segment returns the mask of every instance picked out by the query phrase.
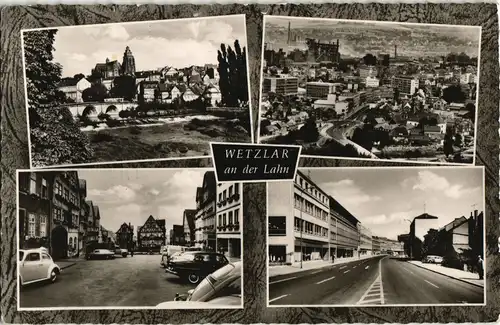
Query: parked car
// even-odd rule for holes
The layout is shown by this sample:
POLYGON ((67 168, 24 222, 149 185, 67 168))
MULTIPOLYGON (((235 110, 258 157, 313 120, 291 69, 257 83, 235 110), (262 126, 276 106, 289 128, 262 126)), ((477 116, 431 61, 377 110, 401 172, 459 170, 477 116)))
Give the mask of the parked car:
POLYGON ((227 259, 223 254, 212 252, 207 252, 202 251, 198 252, 186 252, 181 255, 180 258, 172 259, 168 260, 166 270, 166 272, 176 275, 186 280, 192 284, 197 284, 207 276, 229 263, 227 259))
POLYGON ((202 249, 198 247, 188 247, 176 245, 169 245, 161 248, 161 258, 160 265, 165 268, 167 265, 168 261, 172 256, 177 255, 184 252, 193 251, 201 251, 202 249))
POLYGON ((18 266, 19 274, 19 283, 21 286, 36 282, 45 281, 55 282, 62 269, 53 261, 53 260, 46 249, 31 249, 27 250, 19 250, 19 262, 18 266))
POLYGON ((92 259, 114 259, 115 257, 115 252, 112 251, 107 249, 95 249, 95 250, 87 254, 86 258, 89 260, 92 259))
POLYGON ((441 264, 443 261, 443 257, 434 255, 429 255, 425 257, 422 262, 425 263, 441 264))
POLYGON ((206 277, 199 283, 195 289, 190 290, 185 294, 176 294, 174 301, 164 302, 157 305, 158 308, 170 308, 174 307, 197 308, 202 308, 208 304, 224 306, 237 306, 242 304, 242 290, 241 286, 242 262, 228 263, 206 277))
POLYGON ((127 249, 121 248, 118 246, 116 246, 115 249, 115 255, 119 255, 125 258, 126 257, 127 257, 129 252, 128 251, 127 249))

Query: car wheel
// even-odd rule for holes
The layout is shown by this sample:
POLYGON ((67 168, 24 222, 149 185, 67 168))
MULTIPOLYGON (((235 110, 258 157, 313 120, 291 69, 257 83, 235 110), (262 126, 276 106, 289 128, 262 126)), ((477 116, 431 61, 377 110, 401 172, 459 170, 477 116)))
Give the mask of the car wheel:
POLYGON ((198 284, 200 281, 200 276, 194 273, 190 273, 192 274, 189 274, 187 280, 188 278, 189 283, 194 284, 198 284))
POLYGON ((53 269, 50 274, 50 279, 51 283, 54 283, 57 279, 57 273, 55 269, 53 269))

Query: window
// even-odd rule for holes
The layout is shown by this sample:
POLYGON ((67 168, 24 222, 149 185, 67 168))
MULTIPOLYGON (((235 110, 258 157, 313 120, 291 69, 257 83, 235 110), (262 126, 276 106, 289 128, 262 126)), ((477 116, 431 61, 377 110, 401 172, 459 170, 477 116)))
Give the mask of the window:
POLYGON ((40 254, 38 253, 29 253, 27 257, 26 256, 26 261, 40 261, 40 254))
POLYGON ((272 216, 268 217, 268 231, 269 235, 276 236, 285 236, 286 234, 286 217, 282 216, 272 216))
POLYGON ((223 216, 223 225, 226 226, 227 224, 226 213, 224 213, 223 216))
POLYGON ((228 214, 228 224, 231 225, 233 224, 233 211, 229 211, 228 214))
POLYGON ((54 186, 55 192, 55 194, 62 195, 62 186, 60 182, 56 182, 54 186))
POLYGON ((46 229, 47 223, 47 217, 45 216, 39 216, 40 222, 40 237, 46 237, 47 235, 46 229))
POLYGON ((36 235, 35 231, 36 227, 35 220, 35 215, 30 213, 29 216, 28 232, 28 236, 31 237, 35 237, 36 235))
POLYGON ((63 188, 63 195, 64 199, 69 200, 69 190, 67 188, 63 188))
POLYGON ((228 195, 230 198, 233 194, 233 185, 230 186, 228 191, 229 191, 228 195))
POLYGON ((235 209, 234 212, 234 224, 239 224, 239 209, 235 209))
POLYGON ((48 198, 48 193, 47 180, 44 178, 42 178, 42 183, 41 194, 42 198, 48 198))
POLYGON ((42 255, 42 259, 45 260, 52 260, 52 259, 48 254, 44 253, 42 255))
POLYGON ((35 173, 31 173, 30 176, 30 193, 33 194, 37 194, 37 188, 36 175, 35 173))
POLYGON ((222 201, 222 193, 219 193, 218 199, 220 200, 218 201, 222 201))
POLYGON ((234 187, 234 190, 235 194, 239 194, 239 190, 240 184, 238 183, 236 183, 234 187))
POLYGON ((227 195, 227 191, 225 189, 223 192, 223 200, 226 200, 227 195))

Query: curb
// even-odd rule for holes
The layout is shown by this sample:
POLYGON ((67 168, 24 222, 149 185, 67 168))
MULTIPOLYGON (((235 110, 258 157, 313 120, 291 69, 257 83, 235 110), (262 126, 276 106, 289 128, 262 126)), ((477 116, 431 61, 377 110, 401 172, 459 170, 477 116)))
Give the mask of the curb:
POLYGON ((270 281, 274 278, 282 276, 291 275, 291 276, 295 275, 299 275, 303 273, 306 273, 312 270, 317 270, 329 268, 333 267, 337 265, 347 264, 353 262, 364 260, 367 260, 375 257, 374 255, 373 257, 356 260, 339 263, 330 264, 315 268, 313 268, 305 270, 301 270, 299 269, 295 272, 280 274, 274 275, 270 277, 268 277, 269 282, 270 281))
POLYGON ((437 271, 430 269, 424 267, 417 264, 412 263, 408 262, 409 263, 423 269, 425 269, 434 273, 436 273, 447 277, 450 278, 466 283, 474 286, 479 287, 484 289, 484 285, 481 285, 470 282, 469 281, 454 277, 437 271))
POLYGON ((67 265, 63 267, 60 267, 61 270, 63 270, 73 266, 76 265, 76 262, 74 262, 72 263, 67 265))

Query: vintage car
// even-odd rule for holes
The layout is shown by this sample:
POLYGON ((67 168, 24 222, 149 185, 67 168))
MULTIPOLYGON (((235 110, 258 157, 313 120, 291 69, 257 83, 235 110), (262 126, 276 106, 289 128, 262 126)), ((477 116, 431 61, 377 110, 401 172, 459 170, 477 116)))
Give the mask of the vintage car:
POLYGON ((172 274, 176 275, 186 280, 192 284, 197 284, 208 275, 214 272, 220 268, 228 264, 229 262, 223 254, 213 252, 199 251, 192 251, 190 252, 185 252, 176 259, 169 259, 167 263, 166 272, 172 274))
POLYGON ((96 249, 91 252, 87 254, 86 258, 89 260, 94 259, 114 259, 115 257, 115 252, 112 251, 107 249, 96 249))
POLYGON ((205 308, 216 305, 221 307, 226 306, 237 306, 242 305, 242 290, 241 286, 242 264, 241 262, 227 264, 206 277, 198 284, 196 288, 188 291, 187 294, 176 294, 174 301, 164 302, 157 305, 156 308, 183 308, 190 309, 205 308))
POLYGON ((160 265, 165 268, 167 265, 168 261, 172 256, 176 256, 185 252, 192 251, 201 251, 202 249, 198 247, 188 247, 176 245, 170 245, 162 247, 160 251, 161 257, 160 265))
POLYGON ((56 264, 48 253, 46 249, 29 249, 27 250, 19 250, 19 282, 21 286, 36 282, 45 281, 55 282, 62 269, 56 264))
POLYGON ((124 258, 128 256, 128 252, 129 253, 127 249, 121 248, 119 246, 115 246, 115 251, 114 249, 115 255, 118 255, 124 257, 124 258))

